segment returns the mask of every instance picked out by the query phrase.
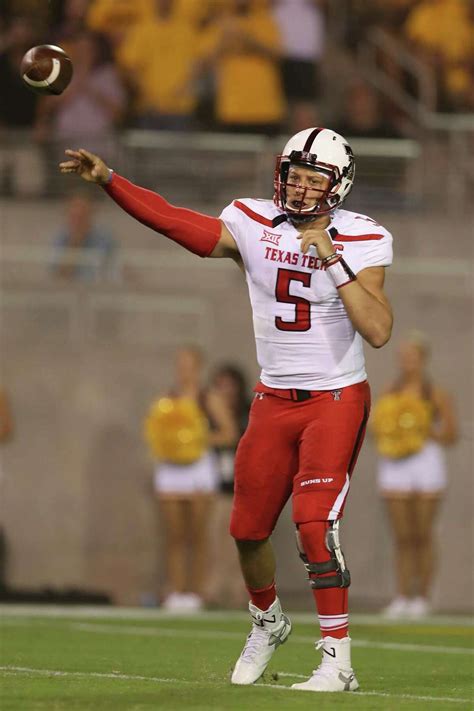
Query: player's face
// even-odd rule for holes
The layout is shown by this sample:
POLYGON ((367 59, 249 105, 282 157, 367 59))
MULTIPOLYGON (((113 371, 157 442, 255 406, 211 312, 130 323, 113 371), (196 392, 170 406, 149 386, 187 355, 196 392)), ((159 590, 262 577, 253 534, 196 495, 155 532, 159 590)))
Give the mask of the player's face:
POLYGON ((291 165, 289 171, 287 181, 286 194, 288 207, 296 211, 311 211, 321 199, 326 191, 329 187, 329 178, 311 168, 295 165, 291 165))

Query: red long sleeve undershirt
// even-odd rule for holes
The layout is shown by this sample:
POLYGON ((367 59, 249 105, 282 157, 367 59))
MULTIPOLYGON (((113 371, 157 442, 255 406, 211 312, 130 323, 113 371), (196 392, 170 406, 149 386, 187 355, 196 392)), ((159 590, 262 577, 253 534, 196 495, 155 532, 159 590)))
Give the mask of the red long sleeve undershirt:
POLYGON ((219 219, 184 208, 173 206, 157 193, 137 186, 114 172, 110 182, 104 186, 105 190, 116 203, 129 214, 137 220, 181 245, 190 251, 202 257, 206 257, 211 254, 220 238, 221 232, 221 223, 219 219))

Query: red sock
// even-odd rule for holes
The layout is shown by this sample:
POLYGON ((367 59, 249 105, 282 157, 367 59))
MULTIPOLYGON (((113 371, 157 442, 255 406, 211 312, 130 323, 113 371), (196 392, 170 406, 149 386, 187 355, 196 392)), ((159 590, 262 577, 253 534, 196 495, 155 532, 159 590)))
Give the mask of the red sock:
POLYGON ((348 636, 348 588, 327 588, 329 589, 312 590, 318 613, 321 632, 321 636, 325 637, 329 636, 334 638, 341 639, 348 636))
POLYGON ((251 598, 251 602, 262 611, 266 611, 272 605, 276 598, 276 591, 275 582, 273 581, 270 586, 260 589, 254 589, 247 587, 249 593, 251 598))
MULTIPOLYGON (((333 588, 312 590, 318 613, 322 637, 330 636, 339 639, 348 636, 348 588, 333 587, 333 588)), ((325 537, 328 526, 327 522, 311 522, 299 525, 299 532, 304 551, 310 562, 325 562, 330 560, 330 555, 325 543, 325 537)), ((317 577, 326 577, 335 573, 328 573, 317 577)))

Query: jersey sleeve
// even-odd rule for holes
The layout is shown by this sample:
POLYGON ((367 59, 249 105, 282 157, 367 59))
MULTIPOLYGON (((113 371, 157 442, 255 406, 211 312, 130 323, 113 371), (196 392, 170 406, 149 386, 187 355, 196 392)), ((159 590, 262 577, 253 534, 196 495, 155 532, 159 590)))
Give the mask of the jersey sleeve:
POLYGON ((235 201, 224 208, 219 217, 219 218, 225 225, 233 237, 237 245, 240 254, 245 264, 247 261, 247 250, 248 228, 246 224, 247 218, 235 205, 235 201))
POLYGON ((380 231, 380 239, 369 239, 361 243, 362 247, 358 256, 360 265, 357 271, 371 267, 387 267, 391 265, 393 260, 393 242, 392 235, 384 229, 380 231))
POLYGON ((332 240, 336 243, 340 242, 345 246, 342 255, 346 260, 349 266, 355 274, 366 268, 375 267, 387 267, 392 264, 393 258, 392 235, 386 229, 379 225, 369 226, 371 227, 364 226, 363 232, 358 224, 357 227, 347 230, 347 234, 337 234, 332 240))

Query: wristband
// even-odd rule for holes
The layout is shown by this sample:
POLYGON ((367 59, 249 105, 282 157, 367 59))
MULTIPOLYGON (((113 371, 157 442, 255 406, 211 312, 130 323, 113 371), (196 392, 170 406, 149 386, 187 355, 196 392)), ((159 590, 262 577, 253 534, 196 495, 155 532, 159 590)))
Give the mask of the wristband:
POLYGON ((322 268, 327 270, 329 267, 338 262, 342 259, 341 255, 337 253, 334 253, 322 261, 322 268))
POLYGON ((356 280, 356 276, 349 267, 343 258, 339 254, 337 259, 326 266, 326 271, 331 277, 337 289, 338 289, 356 280))
POLYGON ((330 255, 322 259, 322 266, 327 266, 329 262, 330 262, 335 259, 340 257, 340 254, 336 252, 335 252, 330 255))

